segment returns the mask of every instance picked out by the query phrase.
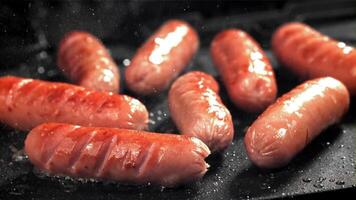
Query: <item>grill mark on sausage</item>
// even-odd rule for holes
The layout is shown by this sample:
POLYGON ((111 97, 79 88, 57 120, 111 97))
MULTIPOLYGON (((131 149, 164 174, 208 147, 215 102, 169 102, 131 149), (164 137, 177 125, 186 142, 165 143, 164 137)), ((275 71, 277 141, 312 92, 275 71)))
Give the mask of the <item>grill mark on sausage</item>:
POLYGON ((105 168, 109 159, 108 158, 110 155, 112 150, 117 144, 118 136, 114 135, 110 142, 110 144, 108 148, 107 147, 106 152, 104 158, 97 169, 97 170, 94 174, 99 177, 101 177, 104 172, 105 174, 105 168))
POLYGON ((75 169, 76 171, 78 162, 82 156, 83 150, 93 138, 95 135, 95 131, 93 131, 85 135, 84 136, 84 137, 76 141, 76 144, 74 150, 71 154, 71 156, 67 169, 71 172, 69 173, 75 174, 75 169))

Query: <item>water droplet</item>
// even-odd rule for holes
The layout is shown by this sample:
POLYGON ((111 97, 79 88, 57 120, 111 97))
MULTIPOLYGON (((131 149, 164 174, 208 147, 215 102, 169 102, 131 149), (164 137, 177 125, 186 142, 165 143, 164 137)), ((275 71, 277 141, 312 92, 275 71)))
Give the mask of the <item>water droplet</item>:
POLYGON ((344 144, 342 144, 338 146, 340 147, 338 148, 343 148, 344 146, 344 144))
POLYGON ((331 143, 330 142, 326 142, 326 144, 328 147, 331 143))

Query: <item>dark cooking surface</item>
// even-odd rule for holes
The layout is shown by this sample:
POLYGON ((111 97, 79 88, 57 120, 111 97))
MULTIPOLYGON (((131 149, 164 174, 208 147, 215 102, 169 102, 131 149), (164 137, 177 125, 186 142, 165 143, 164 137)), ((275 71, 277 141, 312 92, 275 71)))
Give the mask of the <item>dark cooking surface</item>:
MULTIPOLYGON (((235 128, 235 136, 233 144, 228 148, 226 152, 208 157, 208 163, 212 166, 202 181, 186 186, 174 189, 163 188, 155 186, 129 186, 113 183, 71 180, 64 178, 52 178, 34 172, 32 165, 24 158, 21 151, 26 133, 17 131, 0 124, 0 199, 28 199, 32 198, 39 199, 221 199, 244 198, 269 198, 290 196, 356 187, 355 173, 356 125, 356 118, 350 113, 356 113, 355 104, 355 99, 352 100, 351 109, 341 123, 328 129, 310 145, 289 165, 285 168, 273 171, 262 171, 252 166, 246 155, 242 141, 246 127, 253 122, 257 115, 247 114, 234 108, 228 99, 225 90, 221 87, 221 96, 233 115, 235 128)), ((55 81, 66 81, 55 66, 55 59, 54 48, 50 46, 52 40, 36 31, 35 35, 38 40, 34 39, 35 47, 31 44, 20 49, 19 54, 23 51, 30 56, 24 61, 17 57, 18 61, 1 61, 0 75, 15 75, 55 81)), ((200 15, 182 16, 198 28, 203 44, 196 58, 187 70, 202 70, 212 74, 219 79, 212 65, 207 48, 212 35, 222 28, 231 26, 243 27, 253 34, 268 49, 268 43, 270 32, 276 25, 264 25, 259 15, 250 16, 249 21, 255 20, 262 23, 253 27, 245 25, 242 21, 227 20, 227 24, 217 23, 217 18, 207 20, 205 28, 194 23, 200 15)), ((160 132, 178 132, 170 119, 170 114, 167 109, 166 93, 157 97, 142 99, 150 112, 150 130, 160 132)), ((330 21, 330 23, 312 24, 321 31, 356 46, 356 17, 339 21, 330 21)), ((123 72, 125 60, 132 56, 138 44, 123 44, 110 37, 105 42, 123 72)), ((268 51, 269 56, 276 70, 280 95, 300 83, 296 77, 281 69, 272 54, 268 51)), ((156 28, 162 21, 157 21, 142 28, 142 38, 156 28)), ((17 52, 13 51, 5 55, 5 57, 17 52)), ((306 19, 315 19, 303 14, 306 19)), ((270 19, 280 14, 275 13, 270 19)), ((0 56, 5 54, 0 50, 0 56)), ((129 93, 124 89, 123 93, 129 93)))

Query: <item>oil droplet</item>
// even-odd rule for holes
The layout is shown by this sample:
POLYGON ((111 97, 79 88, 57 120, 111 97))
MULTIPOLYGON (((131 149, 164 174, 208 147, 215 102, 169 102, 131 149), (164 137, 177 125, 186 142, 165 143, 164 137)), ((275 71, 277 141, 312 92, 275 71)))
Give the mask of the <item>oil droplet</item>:
POLYGON ((37 69, 37 71, 40 75, 41 74, 45 73, 45 68, 43 66, 39 66, 37 69))
POLYGON ((303 178, 302 181, 306 183, 308 183, 312 181, 311 178, 303 178))
POLYGON ((323 177, 319 177, 318 181, 316 182, 321 183, 327 179, 323 177))
POLYGON ((324 185, 320 183, 317 183, 313 185, 314 187, 320 189, 324 187, 324 185))
POLYGON ((335 184, 340 185, 344 185, 346 183, 343 181, 338 181, 336 182, 335 183, 335 184))

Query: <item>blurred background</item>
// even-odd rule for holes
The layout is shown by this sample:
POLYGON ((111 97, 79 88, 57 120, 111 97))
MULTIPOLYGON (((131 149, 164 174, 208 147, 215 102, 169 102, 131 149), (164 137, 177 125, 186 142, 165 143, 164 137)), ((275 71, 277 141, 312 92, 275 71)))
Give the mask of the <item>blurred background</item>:
MULTIPOLYGON (((201 37, 202 45, 208 45, 213 35, 224 28, 237 27, 245 30, 254 36, 264 47, 268 48, 271 34, 277 26, 287 21, 303 21, 312 25, 332 25, 356 18, 356 2, 352 0, 307 0, 249 1, 195 0, 184 0, 180 1, 174 0, 163 1, 141 0, 118 1, 88 0, 76 0, 50 1, 46 0, 28 1, 5 1, 0 1, 0 65, 17 63, 44 49, 55 48, 63 34, 71 30, 76 29, 89 31, 101 39, 110 46, 117 44, 123 47, 130 46, 138 47, 163 21, 172 18, 177 18, 187 20, 197 29, 201 37)), ((356 30, 355 26, 341 32, 339 28, 333 28, 336 36, 339 40, 355 41, 356 30)))

